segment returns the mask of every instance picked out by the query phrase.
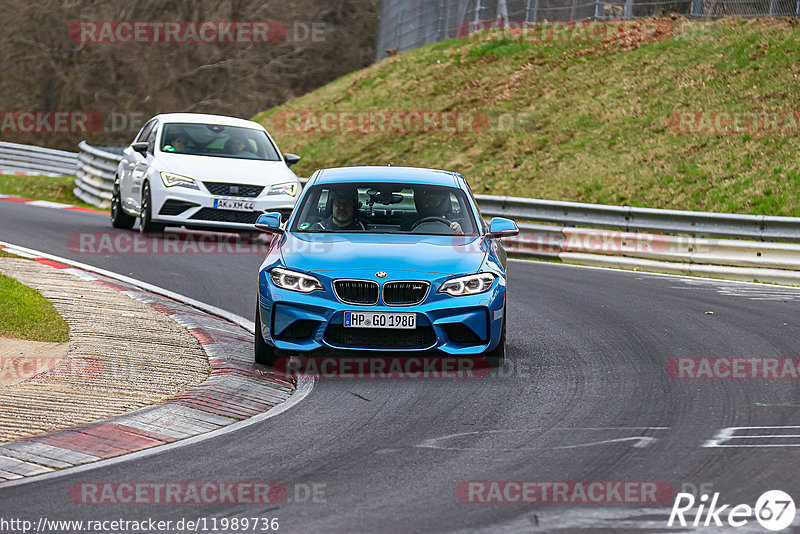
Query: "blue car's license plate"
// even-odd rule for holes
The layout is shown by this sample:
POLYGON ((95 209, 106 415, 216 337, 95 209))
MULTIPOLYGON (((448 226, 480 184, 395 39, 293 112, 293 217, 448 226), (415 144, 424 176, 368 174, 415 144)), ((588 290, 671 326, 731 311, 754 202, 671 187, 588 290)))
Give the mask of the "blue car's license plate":
POLYGON ((365 328, 413 329, 416 328, 416 313, 401 313, 365 312, 344 311, 344 327, 365 328))

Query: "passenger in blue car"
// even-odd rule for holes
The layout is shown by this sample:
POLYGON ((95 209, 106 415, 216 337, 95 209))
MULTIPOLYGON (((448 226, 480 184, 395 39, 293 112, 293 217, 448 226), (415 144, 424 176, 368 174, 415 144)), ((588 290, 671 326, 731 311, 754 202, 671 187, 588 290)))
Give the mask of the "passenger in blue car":
POLYGON ((311 229, 319 231, 339 231, 366 230, 366 226, 355 216, 355 212, 358 206, 358 195, 356 189, 344 187, 333 189, 329 192, 330 200, 331 215, 327 218, 314 224, 311 229))
POLYGON ((418 188, 414 190, 414 202, 417 212, 418 218, 411 226, 412 231, 422 225, 428 223, 443 223, 449 226, 453 233, 459 235, 464 234, 461 224, 454 220, 450 220, 452 205, 450 194, 445 191, 434 189, 418 188))

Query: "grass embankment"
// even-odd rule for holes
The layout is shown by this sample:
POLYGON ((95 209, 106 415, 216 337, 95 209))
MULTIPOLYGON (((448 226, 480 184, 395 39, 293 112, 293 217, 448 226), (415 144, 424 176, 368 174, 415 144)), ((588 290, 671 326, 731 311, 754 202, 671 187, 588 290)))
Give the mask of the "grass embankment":
POLYGON ((92 209, 101 209, 84 202, 74 195, 73 190, 75 186, 75 177, 69 176, 60 176, 56 177, 42 176, 4 175, 0 174, 0 194, 12 195, 35 200, 44 200, 69 204, 92 209))
POLYGON ((303 176, 320 167, 361 164, 428 166, 463 171, 474 192, 609 204, 759 214, 800 215, 800 135, 793 133, 679 134, 669 128, 668 119, 677 110, 796 112, 800 98, 800 29, 794 21, 725 19, 716 21, 669 21, 674 31, 658 40, 631 44, 590 41, 574 42, 540 42, 505 39, 486 41, 454 39, 401 54, 345 76, 316 91, 255 117, 272 132, 283 149, 304 156, 296 171, 303 176), (280 120, 282 111, 363 111, 426 110, 521 114, 522 124, 513 130, 464 134, 456 133, 284 133, 280 120))
MULTIPOLYGON (((69 342, 69 328, 66 322, 55 309, 53 305, 37 291, 24 285, 9 277, 0 274, 0 337, 49 342, 69 342)), ((0 250, 0 258, 5 257, 20 258, 0 250)))
POLYGON ((45 299, 40 293, 4 275, 0 275, 0 324, 0 337, 6 337, 36 341, 57 342, 65 342, 69 340, 69 327, 50 302, 45 299))

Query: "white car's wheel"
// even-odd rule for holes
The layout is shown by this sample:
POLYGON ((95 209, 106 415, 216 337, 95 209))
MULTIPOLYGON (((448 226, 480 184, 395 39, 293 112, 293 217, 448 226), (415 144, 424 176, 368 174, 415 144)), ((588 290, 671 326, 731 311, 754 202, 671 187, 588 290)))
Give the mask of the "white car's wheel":
POLYGON ((142 199, 141 210, 139 220, 139 231, 143 234, 154 233, 163 231, 165 225, 152 222, 152 205, 150 187, 148 182, 144 182, 142 194, 142 199))
POLYGON ((125 229, 131 229, 136 221, 136 218, 129 215, 123 211, 120 195, 119 186, 115 184, 112 196, 111 207, 111 216, 110 214, 111 223, 114 228, 125 229))

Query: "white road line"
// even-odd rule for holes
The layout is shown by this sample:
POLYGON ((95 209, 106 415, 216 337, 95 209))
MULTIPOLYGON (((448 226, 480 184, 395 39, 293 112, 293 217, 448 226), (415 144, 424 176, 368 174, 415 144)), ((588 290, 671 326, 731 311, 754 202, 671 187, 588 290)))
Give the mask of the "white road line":
MULTIPOLYGON (((603 432, 616 431, 668 430, 672 427, 652 426, 633 426, 629 427, 585 427, 563 428, 542 428, 502 429, 462 432, 454 433, 427 439, 413 447, 431 449, 473 451, 504 451, 537 450, 542 447, 514 447, 510 448, 488 447, 469 447, 449 446, 440 442, 468 436, 484 436, 492 434, 509 433, 529 433, 545 431, 550 432, 568 432, 572 434, 583 431, 599 431, 603 432)), ((647 436, 627 436, 622 438, 603 440, 569 446, 563 446, 553 447, 553 449, 563 449, 597 445, 601 444, 634 441, 633 447, 639 448, 647 446, 657 439, 647 436)))
POLYGON ((659 273, 644 271, 635 271, 626 269, 583 265, 550 261, 543 261, 532 259, 508 258, 509 262, 523 263, 541 265, 549 265, 583 269, 600 270, 610 272, 624 273, 633 274, 638 276, 665 277, 690 281, 700 283, 715 283, 734 284, 762 288, 791 289, 800 290, 797 286, 789 286, 776 284, 733 280, 725 280, 703 277, 698 277, 665 273, 659 273))
POLYGON ((48 201, 42 200, 33 200, 25 203, 26 205, 41 207, 59 209, 63 209, 73 207, 73 205, 66 204, 48 201))

